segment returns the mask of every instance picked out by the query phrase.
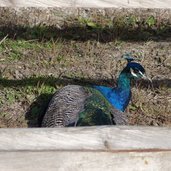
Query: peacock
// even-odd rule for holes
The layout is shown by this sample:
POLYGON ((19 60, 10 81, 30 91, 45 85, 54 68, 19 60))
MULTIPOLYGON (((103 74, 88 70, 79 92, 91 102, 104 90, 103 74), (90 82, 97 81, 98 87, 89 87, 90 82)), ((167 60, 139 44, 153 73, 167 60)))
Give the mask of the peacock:
POLYGON ((95 85, 90 86, 70 85, 65 86, 54 94, 49 104, 46 112, 43 118, 42 123, 42 127, 60 127, 79 126, 83 126, 106 125, 124 125, 128 124, 127 114, 124 112, 131 98, 131 79, 136 78, 134 79, 147 78, 145 74, 145 70, 141 64, 133 61, 133 57, 129 54, 130 55, 126 54, 127 65, 123 69, 120 74, 117 80, 117 87, 111 87, 95 85))

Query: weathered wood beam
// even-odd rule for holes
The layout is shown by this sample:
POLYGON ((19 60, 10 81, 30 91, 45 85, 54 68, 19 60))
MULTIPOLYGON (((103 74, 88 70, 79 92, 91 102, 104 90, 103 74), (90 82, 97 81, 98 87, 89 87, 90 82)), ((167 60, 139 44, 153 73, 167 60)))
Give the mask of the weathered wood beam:
POLYGON ((106 8, 112 7, 117 8, 171 8, 171 1, 169 0, 121 0, 92 0, 49 0, 6 0, 0 0, 0 5, 3 6, 9 6, 28 7, 87 7, 106 8))
POLYGON ((60 151, 62 152, 56 151, 28 152, 0 152, 0 170, 3 171, 81 171, 139 171, 170 171, 171 165, 171 152, 143 152, 145 153, 131 152, 116 153, 108 152, 86 152, 64 151, 60 151))
POLYGON ((130 127, 126 126, 122 127, 103 126, 99 127, 84 127, 70 128, 48 129, 0 129, 0 170, 9 171, 48 171, 46 170, 54 171, 58 170, 59 171, 69 170, 78 171, 109 171, 107 170, 128 171, 138 170, 145 171, 149 170, 162 171, 169 171, 171 167, 171 128, 151 127, 130 127))
POLYGON ((117 151, 127 150, 129 151, 146 150, 154 151, 171 150, 171 128, 153 127, 133 127, 125 126, 121 127, 109 126, 100 126, 98 127, 86 127, 68 128, 48 129, 44 128, 28 129, 0 129, 0 151, 12 151, 35 150, 75 150, 79 151, 81 150, 117 151))

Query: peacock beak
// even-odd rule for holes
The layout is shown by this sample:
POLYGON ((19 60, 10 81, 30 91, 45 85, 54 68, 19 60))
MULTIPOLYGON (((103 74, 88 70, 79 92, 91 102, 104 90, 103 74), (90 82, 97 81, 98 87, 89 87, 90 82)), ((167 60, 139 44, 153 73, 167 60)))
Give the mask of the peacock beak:
POLYGON ((148 80, 152 83, 152 79, 145 74, 144 74, 141 72, 139 72, 141 75, 143 79, 148 80))

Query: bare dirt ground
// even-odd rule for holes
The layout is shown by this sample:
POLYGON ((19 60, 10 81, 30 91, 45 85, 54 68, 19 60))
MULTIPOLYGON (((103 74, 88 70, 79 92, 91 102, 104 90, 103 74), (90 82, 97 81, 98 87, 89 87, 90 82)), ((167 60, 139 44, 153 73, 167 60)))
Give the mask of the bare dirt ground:
POLYGON ((145 40, 139 41, 115 39, 115 40, 106 42, 88 39, 83 41, 84 40, 67 39, 59 38, 46 40, 41 40, 34 38, 29 39, 8 37, 1 36, 0 51, 0 123, 0 127, 38 127, 40 116, 44 113, 48 103, 54 92, 58 89, 68 84, 79 84, 83 85, 90 84, 100 84, 114 86, 116 82, 116 79, 121 69, 126 65, 126 61, 122 59, 122 55, 127 52, 132 52, 135 57, 145 68, 148 76, 152 79, 152 83, 144 80, 132 83, 132 91, 133 97, 126 112, 130 113, 129 119, 130 125, 144 125, 167 126, 171 126, 171 41, 167 40, 145 40))

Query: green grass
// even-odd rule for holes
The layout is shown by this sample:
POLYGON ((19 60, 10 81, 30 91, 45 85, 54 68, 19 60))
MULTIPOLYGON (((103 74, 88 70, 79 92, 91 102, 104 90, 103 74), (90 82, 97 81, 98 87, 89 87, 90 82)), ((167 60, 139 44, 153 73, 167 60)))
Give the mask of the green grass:
POLYGON ((23 39, 16 40, 14 39, 6 38, 0 45, 0 52, 3 56, 4 52, 6 54, 8 54, 8 59, 11 60, 20 60, 22 59, 22 55, 30 51, 41 51, 42 49, 46 49, 48 51, 52 48, 54 44, 53 41, 44 42, 40 42, 36 40, 31 40, 27 41, 23 39))
MULTIPOLYGON (((113 18, 102 16, 95 16, 87 18, 88 17, 72 17, 69 19, 67 19, 67 23, 63 24, 63 28, 59 28, 54 26, 40 26, 42 25, 30 27, 25 26, 14 26, 11 28, 0 28, 0 38, 3 39, 7 34, 9 38, 17 40, 20 39, 21 41, 19 46, 35 46, 29 42, 23 42, 23 40, 27 41, 34 40, 41 42, 55 40, 55 41, 60 39, 65 40, 76 40, 81 41, 94 40, 102 42, 106 42, 115 41, 116 39, 127 40, 132 40, 145 41, 151 39, 156 40, 156 38, 163 39, 167 38, 170 33, 170 26, 167 21, 163 19, 161 20, 160 16, 155 16, 151 15, 147 16, 143 16, 141 17, 135 14, 123 15, 119 14, 113 18)), ((11 57, 18 58, 15 51, 11 57)))

